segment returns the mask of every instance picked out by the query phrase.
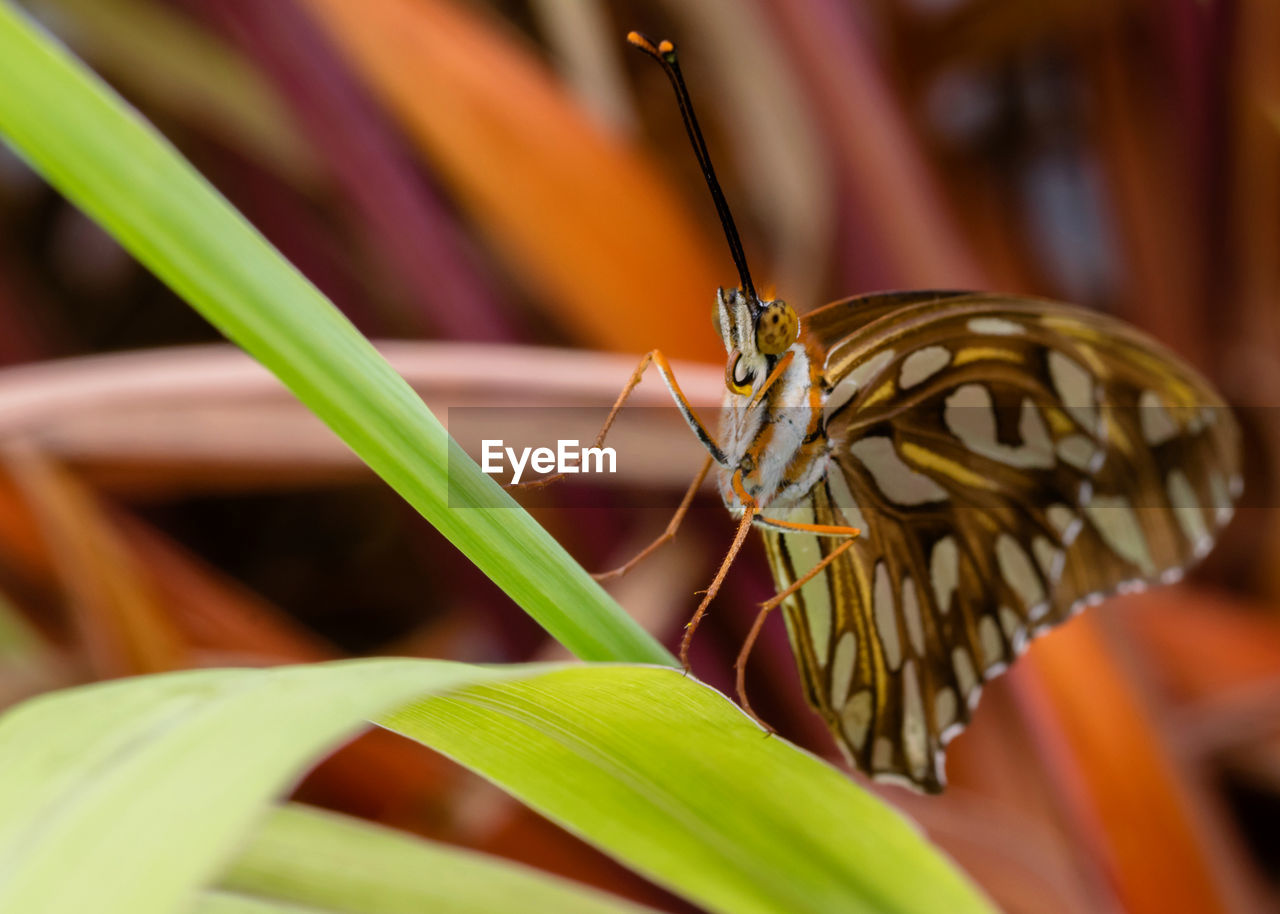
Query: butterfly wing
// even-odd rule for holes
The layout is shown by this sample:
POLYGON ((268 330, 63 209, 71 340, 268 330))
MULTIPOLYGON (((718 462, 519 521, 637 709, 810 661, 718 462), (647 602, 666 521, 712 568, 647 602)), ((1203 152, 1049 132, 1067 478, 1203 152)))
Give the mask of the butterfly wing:
MULTIPOLYGON (((1002 672, 1032 637, 1111 593, 1173 579, 1208 550, 1241 488, 1238 431, 1229 410, 1208 384, 1161 346, 1113 319, 1055 303, 971 293, 911 293, 839 302, 809 316, 805 328, 811 351, 823 358, 826 429, 831 446, 828 473, 801 504, 770 512, 786 520, 851 525, 864 531, 853 547, 783 605, 808 696, 858 767, 876 776, 935 791, 943 785, 943 747, 968 721, 985 681, 1002 672)), ((834 546, 832 539, 766 530, 765 537, 778 587, 788 586, 834 546)))

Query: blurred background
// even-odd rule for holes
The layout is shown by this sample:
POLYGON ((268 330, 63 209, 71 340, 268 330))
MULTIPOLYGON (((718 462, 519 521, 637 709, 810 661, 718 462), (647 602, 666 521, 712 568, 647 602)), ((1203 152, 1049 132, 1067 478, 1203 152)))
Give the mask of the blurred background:
MULTIPOLYGON (((646 349, 710 366, 686 370, 713 401, 724 354, 708 322, 715 288, 736 278, 663 73, 622 40, 631 27, 678 41, 688 82, 757 279, 804 312, 834 298, 887 288, 970 287, 1063 298, 1116 314, 1146 329, 1203 371, 1242 411, 1249 459, 1246 504, 1209 560, 1178 587, 1111 601, 1036 643, 1012 672, 987 689, 973 726, 950 747, 948 793, 933 799, 881 787, 1009 912, 1256 911, 1280 909, 1280 537, 1273 497, 1279 425, 1265 420, 1280 397, 1280 6, 1268 0, 591 0, 43 0, 26 6, 124 95, 369 336, 397 342, 394 359, 437 412, 457 403, 608 403, 646 349)), ((541 630, 279 391, 227 351, 172 348, 218 341, 215 332, 1 146, 0 153, 0 703, 80 682, 198 665, 267 664, 386 652, 499 663, 558 655, 541 630)), ((299 786, 299 798, 545 867, 678 912, 690 909, 430 752, 376 732, 340 752, 299 786)), ((667 462, 646 476, 567 485, 537 515, 590 570, 615 566, 664 527, 667 511, 633 507, 640 491, 673 505, 699 463, 685 439, 654 443, 667 462)), ((675 544, 613 589, 625 606, 671 644, 722 556, 733 527, 714 495, 704 494, 675 544)), ((751 541, 695 640, 694 671, 723 689, 754 608, 772 589, 759 544, 751 541)), ((748 680, 756 709, 788 738, 835 759, 825 727, 805 706, 781 622, 770 621, 748 680)))

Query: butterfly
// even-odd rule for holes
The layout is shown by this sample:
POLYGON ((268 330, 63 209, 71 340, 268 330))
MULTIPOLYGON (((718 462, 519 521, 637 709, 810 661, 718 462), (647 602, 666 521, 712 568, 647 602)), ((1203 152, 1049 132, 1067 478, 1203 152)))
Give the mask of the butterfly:
POLYGON ((736 229, 708 155, 672 45, 631 33, 628 41, 663 64, 739 270, 740 288, 719 290, 712 317, 728 354, 720 428, 714 435, 694 414, 660 351, 646 356, 615 405, 604 432, 649 364, 654 362, 709 457, 676 516, 680 517, 712 465, 724 503, 740 521, 733 545, 687 629, 680 656, 687 666, 688 641, 752 526, 761 529, 779 596, 765 604, 737 661, 739 699, 750 714, 742 678, 747 655, 768 611, 781 605, 808 699, 853 765, 872 776, 934 793, 944 786, 944 747, 969 721, 985 683, 1006 669, 1034 637, 1111 594, 1174 581, 1210 548, 1242 490, 1239 432, 1229 408, 1206 381, 1159 344, 1113 318, 1061 303, 981 292, 919 291, 866 295, 832 303, 800 318, 783 299, 763 300, 754 289, 736 229))

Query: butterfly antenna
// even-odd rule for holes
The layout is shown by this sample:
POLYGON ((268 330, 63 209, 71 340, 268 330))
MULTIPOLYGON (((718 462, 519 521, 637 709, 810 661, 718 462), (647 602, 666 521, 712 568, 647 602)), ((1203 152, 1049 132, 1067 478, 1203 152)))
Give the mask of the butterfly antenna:
POLYGON ((637 31, 631 31, 627 37, 629 43, 657 61, 662 67, 671 82, 687 132, 712 197, 730 249, 744 292, 750 301, 758 305, 759 301, 747 265, 740 237, 728 205, 716 175, 679 66, 675 45, 667 39, 655 45, 648 37, 637 31))

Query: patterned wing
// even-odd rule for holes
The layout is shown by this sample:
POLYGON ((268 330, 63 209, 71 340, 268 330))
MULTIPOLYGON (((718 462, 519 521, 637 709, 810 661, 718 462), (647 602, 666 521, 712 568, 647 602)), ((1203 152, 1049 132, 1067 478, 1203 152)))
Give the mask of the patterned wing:
MULTIPOLYGON (((828 473, 799 506, 769 512, 789 520, 853 525, 865 531, 852 548, 784 604, 788 628, 810 699, 859 769, 933 792, 943 786, 943 748, 968 721, 985 681, 1002 672, 1034 636, 1109 594, 1174 580, 1209 549, 1216 533, 1229 519, 1241 486, 1238 431, 1229 410, 1204 380, 1156 343, 1104 316, 1053 303, 977 294, 920 293, 840 302, 811 315, 805 326, 812 352, 825 359, 825 425, 831 447, 828 473)), ((766 530, 765 537, 780 589, 799 577, 833 546, 833 540, 766 530)))

